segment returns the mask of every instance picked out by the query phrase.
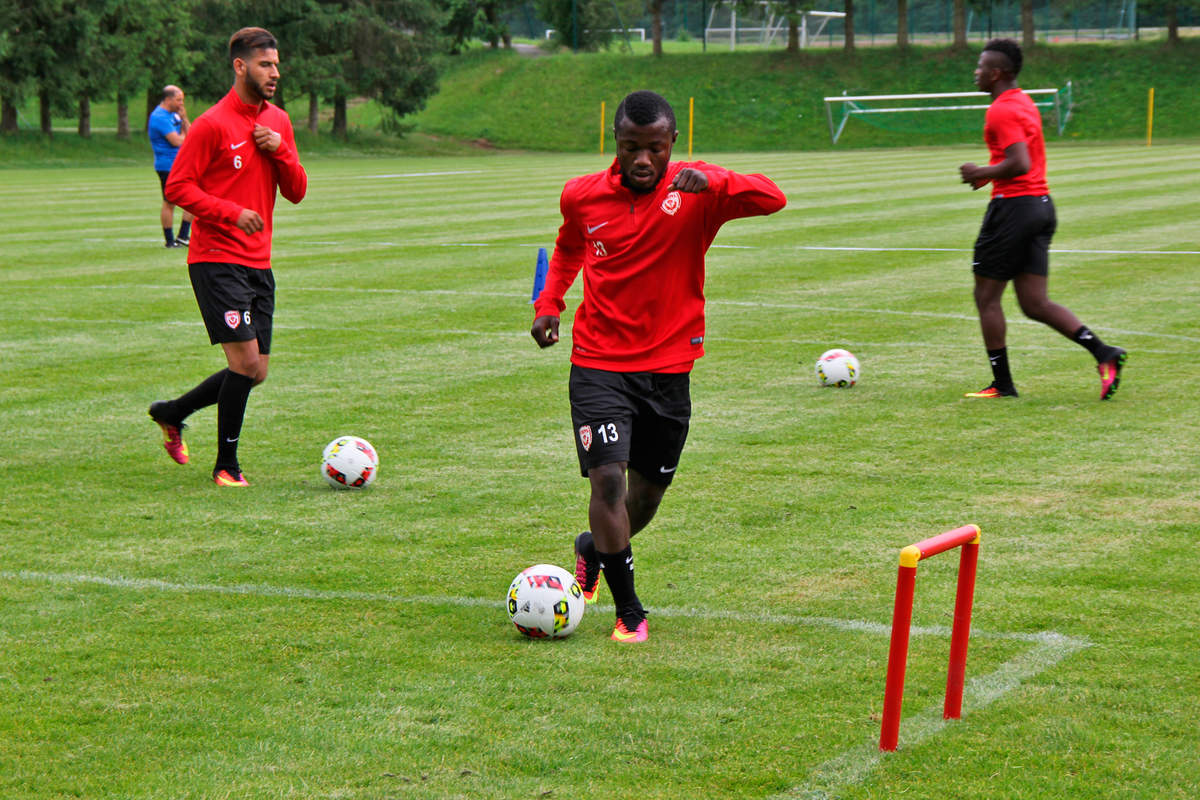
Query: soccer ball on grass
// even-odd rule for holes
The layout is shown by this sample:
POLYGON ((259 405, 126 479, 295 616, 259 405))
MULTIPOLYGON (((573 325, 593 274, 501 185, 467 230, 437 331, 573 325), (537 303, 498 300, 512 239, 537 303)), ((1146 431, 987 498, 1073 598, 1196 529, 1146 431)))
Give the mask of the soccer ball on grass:
POLYGON ((354 488, 364 488, 372 483, 376 476, 378 465, 378 456, 373 446, 363 438, 355 436, 340 436, 327 445, 322 455, 321 474, 333 487, 341 489, 354 488))
POLYGON ((584 614, 585 604, 582 591, 573 574, 555 565, 538 564, 525 569, 514 578, 508 590, 507 607, 511 620, 521 633, 532 638, 564 638, 574 631, 584 614))
POLYGON ((857 358, 847 350, 841 349, 831 349, 822 354, 817 360, 815 366, 816 376, 821 385, 828 387, 848 388, 854 386, 861 374, 861 369, 857 358))

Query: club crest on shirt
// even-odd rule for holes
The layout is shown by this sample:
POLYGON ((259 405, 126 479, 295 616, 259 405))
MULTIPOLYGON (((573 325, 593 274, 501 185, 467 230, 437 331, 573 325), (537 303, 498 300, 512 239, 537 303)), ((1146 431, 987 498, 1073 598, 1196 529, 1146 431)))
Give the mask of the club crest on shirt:
POLYGON ((224 318, 227 325, 230 329, 236 329, 241 321, 241 312, 234 310, 225 311, 224 318))
POLYGON ((673 216, 681 208, 681 195, 679 191, 671 191, 666 197, 661 205, 661 210, 667 214, 673 216))
POLYGON ((590 450, 590 446, 592 442, 592 431, 590 425, 584 425, 579 428, 578 433, 581 444, 585 452, 590 450))

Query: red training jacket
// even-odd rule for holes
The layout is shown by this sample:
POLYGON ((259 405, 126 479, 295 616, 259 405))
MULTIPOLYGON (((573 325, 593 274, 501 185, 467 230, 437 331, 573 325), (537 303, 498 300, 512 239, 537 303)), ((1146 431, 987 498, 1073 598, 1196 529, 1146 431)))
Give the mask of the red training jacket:
POLYGON ((299 161, 291 121, 285 112, 265 100, 261 105, 247 105, 233 90, 194 121, 178 153, 166 184, 165 198, 195 215, 187 262, 233 263, 264 270, 270 268, 273 211, 277 188, 291 203, 299 203, 306 194, 307 176, 299 161), (275 153, 259 149, 252 138, 255 123, 266 125, 281 135, 281 144, 275 153), (234 224, 245 207, 257 212, 263 219, 264 229, 252 235, 245 234, 234 224))
POLYGON ((535 316, 560 315, 565 308, 564 295, 581 269, 584 273, 584 298, 573 320, 571 362, 579 366, 621 372, 676 372, 689 370, 693 361, 703 355, 704 323, 704 256, 721 226, 730 219, 774 213, 786 205, 784 193, 766 176, 739 174, 705 162, 671 162, 654 191, 640 195, 623 186, 617 161, 608 170, 568 180, 559 203, 564 221, 558 234, 544 290, 535 302, 535 316), (708 189, 698 194, 668 190, 675 176, 687 166, 704 172, 709 181, 708 189))
POLYGON ((991 166, 1000 163, 1005 159, 1005 148, 1019 142, 1026 142, 1030 160, 1030 168, 1025 174, 1008 179, 993 181, 992 197, 1042 196, 1049 193, 1046 177, 1045 147, 1040 113, 1030 97, 1019 88, 1014 87, 1002 93, 992 101, 985 115, 984 139, 989 149, 991 166))

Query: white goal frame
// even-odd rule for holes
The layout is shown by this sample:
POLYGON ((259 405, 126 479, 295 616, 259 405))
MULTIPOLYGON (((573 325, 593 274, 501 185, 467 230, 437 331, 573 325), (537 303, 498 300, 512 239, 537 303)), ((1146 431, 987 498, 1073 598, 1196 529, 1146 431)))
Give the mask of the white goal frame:
MULTIPOLYGON (((958 93, 925 93, 880 95, 832 96, 824 97, 825 110, 833 145, 837 143, 848 121, 855 115, 962 110, 986 110, 990 104, 942 104, 896 105, 895 101, 931 101, 958 98, 990 98, 990 94, 983 92, 962 92, 958 93), (834 104, 841 104, 842 114, 840 121, 835 127, 833 108, 834 104), (885 107, 864 107, 860 103, 887 101, 885 107)), ((1049 96, 1049 99, 1040 101, 1034 97, 1035 106, 1054 110, 1055 122, 1058 135, 1062 135, 1073 109, 1072 84, 1069 80, 1063 88, 1023 89, 1026 94, 1032 96, 1049 96)))
MULTIPOLYGON (((718 0, 711 7, 704 31, 704 40, 706 44, 713 39, 713 34, 721 34, 716 39, 722 39, 724 35, 729 35, 729 51, 736 50, 739 34, 747 36, 757 34, 761 47, 771 46, 777 38, 787 38, 787 15, 777 14, 775 5, 767 0, 758 0, 757 7, 763 19, 755 19, 752 11, 750 24, 738 25, 738 6, 734 1, 718 0), (728 27, 715 26, 718 11, 728 4, 730 16, 728 27)), ((815 39, 821 36, 830 20, 845 18, 845 12, 808 10, 801 12, 799 31, 799 47, 806 48, 815 39)))

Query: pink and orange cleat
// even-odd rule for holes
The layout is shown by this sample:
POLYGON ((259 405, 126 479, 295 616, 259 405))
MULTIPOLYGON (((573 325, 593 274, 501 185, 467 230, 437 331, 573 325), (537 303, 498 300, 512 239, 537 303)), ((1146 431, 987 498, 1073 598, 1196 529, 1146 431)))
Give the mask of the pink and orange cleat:
POLYGON ((150 404, 149 415, 161 428, 164 438, 163 446, 170 457, 179 464, 187 464, 189 460, 189 452, 186 444, 182 439, 182 431, 186 426, 182 423, 173 423, 165 420, 163 414, 165 403, 160 401, 150 404))
POLYGON ((1113 347, 1110 352, 1110 358, 1097 364, 1097 368, 1101 381, 1101 391, 1100 400, 1108 400, 1115 394, 1120 382, 1120 374, 1127 358, 1127 353, 1123 348, 1113 347))
POLYGON ((648 638, 648 625, 647 621, 644 617, 632 632, 628 628, 623 620, 618 617, 611 636, 611 640, 623 643, 636 643, 645 642, 648 638))
POLYGON ((243 487, 250 486, 248 482, 240 471, 232 472, 224 469, 214 470, 213 479, 215 484, 219 486, 230 486, 243 487))
POLYGON ((1019 397, 1015 388, 1005 389, 998 388, 994 383, 979 391, 965 393, 964 397, 968 398, 987 399, 993 399, 1009 397, 1019 397))
POLYGON ((581 588, 586 604, 594 603, 598 587, 598 579, 602 568, 599 561, 590 562, 580 554, 580 541, 590 533, 586 530, 575 539, 575 552, 576 558, 575 577, 581 588))

